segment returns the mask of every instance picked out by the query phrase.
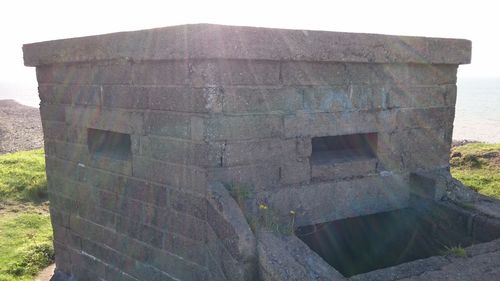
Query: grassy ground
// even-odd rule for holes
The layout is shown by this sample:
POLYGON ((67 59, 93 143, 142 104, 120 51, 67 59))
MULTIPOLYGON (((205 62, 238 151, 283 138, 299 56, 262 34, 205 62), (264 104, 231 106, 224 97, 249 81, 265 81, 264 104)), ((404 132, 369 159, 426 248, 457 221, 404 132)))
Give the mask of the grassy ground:
POLYGON ((500 199, 500 144, 471 143, 452 148, 452 156, 450 161, 451 167, 451 172, 454 177, 461 181, 466 185, 472 188, 482 194, 500 199))
POLYGON ((40 270, 53 262, 54 254, 52 243, 52 230, 48 213, 47 188, 45 173, 44 154, 42 150, 36 150, 0 155, 0 281, 23 280, 33 280, 35 274, 40 270))
POLYGON ((9 200, 21 202, 39 202, 47 200, 47 184, 45 174, 45 162, 43 149, 26 151, 8 154, 0 155, 0 201, 9 201, 9 200))

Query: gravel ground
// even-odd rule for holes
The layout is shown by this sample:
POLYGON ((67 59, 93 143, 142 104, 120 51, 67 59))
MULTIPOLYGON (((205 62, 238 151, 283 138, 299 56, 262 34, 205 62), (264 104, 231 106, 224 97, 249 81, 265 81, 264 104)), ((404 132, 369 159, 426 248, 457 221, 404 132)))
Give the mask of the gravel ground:
POLYGON ((0 154, 39 148, 43 147, 43 138, 42 127, 38 108, 22 105, 12 100, 0 100, 0 154))

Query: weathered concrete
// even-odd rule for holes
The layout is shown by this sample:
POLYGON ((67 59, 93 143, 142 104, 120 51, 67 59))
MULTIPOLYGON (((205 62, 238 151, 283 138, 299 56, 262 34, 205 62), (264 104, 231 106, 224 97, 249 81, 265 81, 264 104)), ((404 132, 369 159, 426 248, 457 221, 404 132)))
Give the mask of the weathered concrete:
MULTIPOLYGON (((36 43, 23 46, 25 65, 37 68, 52 215, 58 271, 80 280, 242 280, 257 272, 256 261, 272 276, 277 276, 258 253, 271 257, 279 253, 258 243, 247 223, 257 215, 259 205, 263 204, 273 211, 277 221, 288 221, 292 210, 296 215, 296 226, 392 210, 409 206, 411 194, 410 173, 446 174, 456 98, 456 73, 459 64, 469 63, 471 42, 464 40, 225 26, 198 24, 36 43), (324 149, 313 144, 313 137, 328 143, 323 137, 338 137, 342 140, 326 145, 330 159, 318 162, 311 157, 324 149), (220 186, 239 187, 243 214, 220 186)), ((446 180, 434 180, 434 199, 456 194, 446 180)), ((295 256, 290 261, 307 267, 295 256)), ((283 245, 301 245, 286 240, 283 245)), ((312 272, 301 272, 307 280, 312 272)))

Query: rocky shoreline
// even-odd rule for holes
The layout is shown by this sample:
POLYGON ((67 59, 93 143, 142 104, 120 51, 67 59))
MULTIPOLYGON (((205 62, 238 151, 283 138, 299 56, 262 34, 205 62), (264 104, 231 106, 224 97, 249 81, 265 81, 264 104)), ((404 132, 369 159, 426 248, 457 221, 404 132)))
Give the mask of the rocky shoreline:
POLYGON ((43 147, 43 135, 39 109, 37 108, 22 105, 13 100, 0 100, 0 154, 10 153, 18 151, 29 150, 43 147))

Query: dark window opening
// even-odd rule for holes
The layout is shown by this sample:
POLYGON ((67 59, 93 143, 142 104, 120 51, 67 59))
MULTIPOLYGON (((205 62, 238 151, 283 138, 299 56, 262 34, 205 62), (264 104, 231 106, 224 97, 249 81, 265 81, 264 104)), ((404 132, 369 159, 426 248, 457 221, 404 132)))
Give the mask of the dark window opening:
POLYGON ((312 149, 311 162, 314 164, 324 164, 337 163, 351 161, 368 159, 376 157, 377 145, 377 133, 367 133, 365 134, 358 134, 335 136, 316 137, 312 139, 312 149))
POLYGON ((88 147, 91 154, 95 156, 102 156, 116 159, 121 160, 126 160, 130 159, 131 155, 131 139, 129 134, 118 133, 116 132, 93 129, 88 129, 88 147))

